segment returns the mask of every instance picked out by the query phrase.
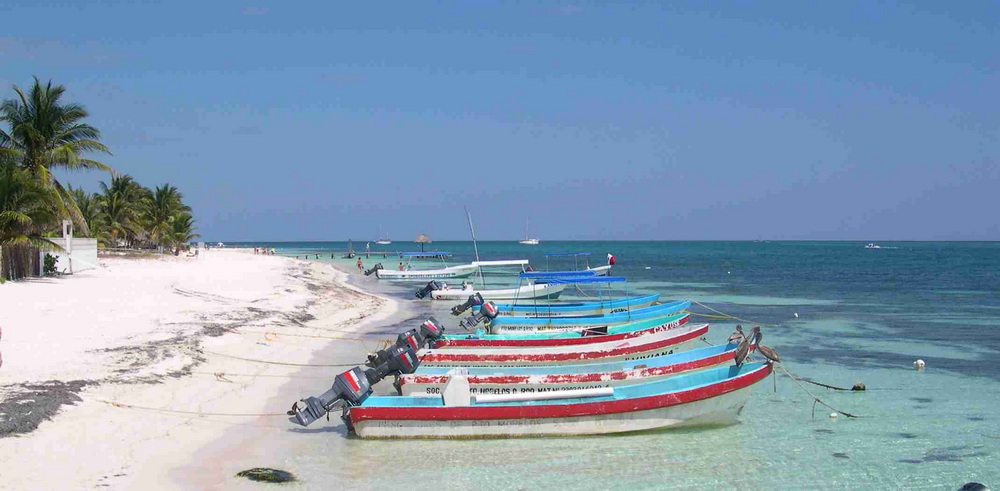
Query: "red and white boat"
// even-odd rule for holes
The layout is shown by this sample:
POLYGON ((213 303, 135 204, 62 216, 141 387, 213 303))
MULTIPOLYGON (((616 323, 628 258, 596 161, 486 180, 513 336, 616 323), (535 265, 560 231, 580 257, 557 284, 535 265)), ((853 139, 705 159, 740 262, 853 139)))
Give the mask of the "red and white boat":
MULTIPOLYGON (((510 394, 543 393, 554 391, 600 388, 649 382, 699 370, 732 364, 738 344, 711 346, 643 360, 576 365, 484 368, 465 369, 471 394, 510 394)), ((394 385, 401 396, 439 396, 456 369, 429 367, 418 373, 400 375, 394 385)))
POLYGON ((569 364, 594 363, 599 361, 636 360, 673 353, 696 341, 707 333, 709 328, 708 324, 694 325, 687 324, 681 327, 650 332, 631 338, 610 340, 580 345, 563 345, 517 348, 467 348, 423 349, 418 354, 422 367, 433 366, 463 367, 500 366, 562 365, 569 364))

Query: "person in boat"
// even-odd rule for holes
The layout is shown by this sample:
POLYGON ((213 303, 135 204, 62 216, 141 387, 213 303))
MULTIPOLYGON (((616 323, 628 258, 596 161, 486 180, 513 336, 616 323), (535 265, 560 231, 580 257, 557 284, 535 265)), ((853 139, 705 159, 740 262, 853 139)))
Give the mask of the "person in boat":
POLYGON ((365 252, 366 258, 370 258, 370 242, 368 242, 367 244, 366 242, 366 247, 365 252))
POLYGON ((398 268, 399 271, 404 271, 404 266, 402 262, 400 262, 398 268))
POLYGON ((356 264, 357 264, 357 268, 359 269, 359 273, 363 273, 363 263, 361 258, 359 257, 356 264))
POLYGON ((608 261, 608 265, 613 266, 615 265, 616 260, 615 256, 610 253, 607 254, 608 261))

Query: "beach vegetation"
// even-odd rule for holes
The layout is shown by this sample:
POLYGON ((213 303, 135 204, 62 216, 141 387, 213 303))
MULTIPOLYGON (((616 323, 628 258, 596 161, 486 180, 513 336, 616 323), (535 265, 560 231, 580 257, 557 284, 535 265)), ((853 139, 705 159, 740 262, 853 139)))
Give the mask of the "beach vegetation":
POLYGON ((38 249, 58 249, 58 246, 42 235, 50 227, 58 226, 59 209, 52 194, 27 171, 8 160, 6 162, 0 161, 0 252, 0 276, 9 279, 17 279, 38 274, 38 249))
POLYGON ((98 170, 110 172, 111 168, 98 161, 86 157, 89 153, 111 153, 100 141, 100 131, 83 121, 90 115, 81 104, 62 102, 66 89, 61 85, 53 85, 51 81, 43 84, 36 76, 32 87, 26 91, 14 85, 15 98, 4 100, 0 105, 0 122, 6 123, 7 128, 0 127, 0 145, 19 167, 29 173, 37 182, 42 190, 51 195, 51 201, 60 215, 73 220, 76 227, 84 233, 89 230, 74 200, 52 172, 57 169, 72 170, 98 170))
POLYGON ((42 268, 40 250, 59 248, 45 237, 58 237, 62 220, 72 220, 77 236, 94 238, 102 248, 156 249, 177 254, 198 236, 191 208, 183 202, 183 196, 176 186, 165 184, 151 189, 141 185, 131 176, 117 173, 103 163, 91 157, 95 154, 111 154, 102 142, 99 130, 86 122, 89 113, 82 105, 64 101, 65 86, 43 83, 36 77, 32 86, 26 90, 13 86, 14 97, 0 102, 0 278, 15 279, 38 274, 42 268), (110 179, 100 183, 100 192, 93 193, 59 182, 53 171, 96 170, 110 173, 110 179))

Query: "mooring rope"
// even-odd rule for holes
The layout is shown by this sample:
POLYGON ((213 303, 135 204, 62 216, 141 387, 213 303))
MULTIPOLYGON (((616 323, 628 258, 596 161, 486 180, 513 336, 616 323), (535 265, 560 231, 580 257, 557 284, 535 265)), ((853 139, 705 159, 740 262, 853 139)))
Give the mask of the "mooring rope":
POLYGON ((243 330, 241 329, 235 332, 243 333, 262 334, 266 335, 300 337, 322 339, 341 340, 364 341, 364 338, 354 337, 339 337, 329 336, 311 335, 303 334, 281 333, 274 331, 263 331, 243 330))
MULTIPOLYGON (((722 316, 725 316, 722 318, 727 318, 758 325, 762 326, 773 327, 777 327, 777 324, 771 324, 758 322, 734 316, 725 313, 713 308, 707 306, 695 300, 690 300, 692 303, 702 307, 722 316)), ((706 314, 698 314, 701 315, 708 315, 706 314)))
POLYGON ((805 386, 801 384, 800 379, 792 374, 780 364, 778 364, 779 368, 789 377, 805 392, 813 399, 813 406, 812 417, 815 417, 815 405, 818 403, 832 410, 849 418, 862 418, 860 416, 837 409, 824 402, 809 391, 805 386))
POLYGON ((170 409, 141 406, 99 399, 94 400, 114 407, 143 410, 168 413, 201 416, 220 416, 243 417, 256 417, 261 416, 270 417, 274 417, 278 416, 287 417, 287 412, 277 413, 221 413, 194 411, 174 410, 170 409))
POLYGON ((268 364, 286 366, 309 367, 351 367, 361 365, 361 363, 326 364, 305 364, 264 360, 240 357, 206 350, 202 350, 200 354, 207 354, 250 362, 268 364))

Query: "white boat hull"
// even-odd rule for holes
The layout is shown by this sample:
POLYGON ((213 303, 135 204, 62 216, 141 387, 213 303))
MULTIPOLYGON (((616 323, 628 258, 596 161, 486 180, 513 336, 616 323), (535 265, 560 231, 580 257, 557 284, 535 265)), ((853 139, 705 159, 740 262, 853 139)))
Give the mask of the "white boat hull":
POLYGON ((485 290, 465 289, 434 290, 430 294, 431 298, 437 300, 459 300, 464 301, 471 295, 478 293, 482 295, 485 300, 507 300, 547 298, 554 299, 565 289, 565 285, 546 285, 542 284, 536 285, 532 284, 518 288, 485 290))
POLYGON ((604 265, 587 269, 591 271, 594 271, 596 276, 605 276, 609 275, 612 267, 611 265, 604 265))
POLYGON ((477 269, 476 265, 466 265, 430 270, 410 270, 402 271, 386 269, 382 269, 376 272, 376 276, 381 279, 398 280, 414 279, 414 280, 458 278, 468 277, 474 274, 477 269))
POLYGON ((484 420, 366 420, 355 423, 355 433, 362 438, 457 438, 603 434, 636 432, 648 430, 697 426, 727 425, 735 422, 751 394, 751 387, 745 387, 714 397, 679 405, 625 413, 591 415, 576 417, 484 420))

